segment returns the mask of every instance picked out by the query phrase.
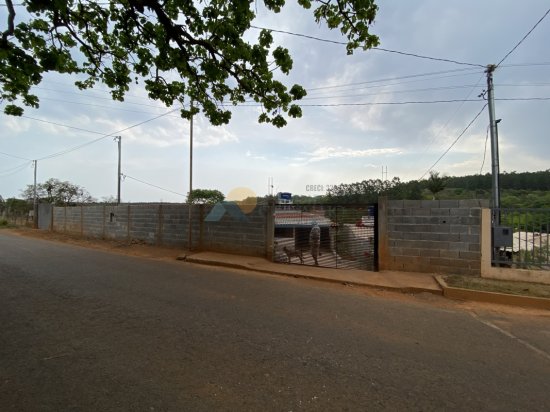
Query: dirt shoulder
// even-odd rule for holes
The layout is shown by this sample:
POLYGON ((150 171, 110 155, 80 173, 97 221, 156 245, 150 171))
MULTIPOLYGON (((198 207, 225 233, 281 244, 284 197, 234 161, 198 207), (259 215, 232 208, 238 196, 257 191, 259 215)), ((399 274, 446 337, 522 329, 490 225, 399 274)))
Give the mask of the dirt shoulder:
POLYGON ((525 296, 546 298, 550 298, 550 285, 527 282, 496 280, 473 277, 453 275, 443 276, 443 278, 449 286, 459 288, 516 295, 525 296))
POLYGON ((12 234, 65 243, 90 248, 134 256, 158 259, 164 259, 175 260, 180 254, 187 253, 182 247, 176 247, 149 245, 144 242, 139 242, 133 241, 131 242, 92 238, 76 235, 32 229, 32 228, 19 227, 17 228, 6 228, 0 229, 12 234))

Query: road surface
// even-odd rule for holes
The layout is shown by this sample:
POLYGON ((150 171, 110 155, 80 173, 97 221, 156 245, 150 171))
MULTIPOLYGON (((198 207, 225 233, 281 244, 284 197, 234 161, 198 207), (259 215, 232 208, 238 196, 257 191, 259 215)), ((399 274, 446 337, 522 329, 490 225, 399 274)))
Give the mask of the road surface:
POLYGON ((352 411, 441 410, 550 411, 550 313, 465 309, 457 304, 433 304, 432 299, 394 299, 388 294, 374 295, 364 290, 309 281, 128 256, 14 235, 0 230, 0 411, 299 411, 303 410, 352 411))

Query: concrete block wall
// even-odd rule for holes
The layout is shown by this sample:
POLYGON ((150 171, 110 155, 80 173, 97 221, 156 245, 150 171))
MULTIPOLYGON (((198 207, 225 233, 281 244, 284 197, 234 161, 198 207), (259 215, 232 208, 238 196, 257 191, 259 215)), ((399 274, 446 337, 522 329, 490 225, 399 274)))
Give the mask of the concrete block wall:
POLYGON ((104 212, 100 221, 102 225, 102 237, 107 239, 118 240, 130 240, 128 228, 129 221, 128 217, 132 214, 128 212, 131 210, 131 206, 123 204, 116 206, 104 206, 104 212))
MULTIPOLYGON (((160 229, 157 238, 157 242, 161 244, 172 245, 183 245, 187 246, 189 242, 188 224, 189 220, 189 209, 187 205, 177 204, 161 204, 158 217, 160 229)), ((200 237, 200 223, 202 218, 204 206, 200 205, 192 207, 192 237, 191 241, 195 249, 199 243, 200 237)))
POLYGON ((52 227, 54 231, 65 232, 75 234, 82 234, 82 225, 81 216, 82 209, 79 205, 71 208, 59 207, 53 207, 53 222, 52 227))
MULTIPOLYGON (((202 230, 202 248, 208 250, 232 253, 244 253, 248 255, 263 256, 267 256, 268 226, 268 220, 269 210, 267 206, 258 206, 250 213, 237 217, 226 214, 218 221, 213 222, 205 221, 202 230)), ((210 210, 205 210, 206 214, 210 210)))
MULTIPOLYGON (((138 241, 151 244, 179 246, 187 248, 189 244, 188 222, 189 218, 189 206, 185 204, 123 204, 119 205, 100 205, 61 207, 53 207, 52 230, 93 237, 125 241, 138 241)), ((215 221, 204 221, 213 206, 195 205, 192 209, 192 247, 197 249, 262 256, 266 256, 267 228, 267 208, 258 206, 251 213, 235 216, 227 213, 215 221)))
POLYGON ((103 228, 104 212, 105 208, 102 206, 82 206, 82 233, 88 236, 93 237, 104 237, 104 226, 103 228))
POLYGON ((486 205, 484 201, 474 200, 391 201, 384 200, 379 217, 384 220, 380 233, 381 239, 380 268, 388 270, 468 275, 481 275, 481 208, 486 205))
POLYGON ((128 235, 131 240, 139 240, 148 244, 160 244, 159 237, 160 230, 159 217, 159 212, 161 212, 161 205, 156 204, 150 205, 143 204, 145 205, 138 205, 130 206, 127 216, 129 216, 127 230, 128 228, 128 235))

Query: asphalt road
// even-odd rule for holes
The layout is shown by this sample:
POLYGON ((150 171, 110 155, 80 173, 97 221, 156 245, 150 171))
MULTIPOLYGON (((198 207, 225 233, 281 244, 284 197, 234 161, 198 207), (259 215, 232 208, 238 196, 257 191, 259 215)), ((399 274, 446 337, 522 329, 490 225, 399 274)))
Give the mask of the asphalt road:
POLYGON ((542 314, 503 312, 488 310, 473 312, 459 307, 435 305, 428 301, 372 296, 360 290, 301 280, 191 265, 187 263, 138 258, 13 235, 0 231, 0 411, 214 411, 385 410, 550 411, 550 316, 542 314))

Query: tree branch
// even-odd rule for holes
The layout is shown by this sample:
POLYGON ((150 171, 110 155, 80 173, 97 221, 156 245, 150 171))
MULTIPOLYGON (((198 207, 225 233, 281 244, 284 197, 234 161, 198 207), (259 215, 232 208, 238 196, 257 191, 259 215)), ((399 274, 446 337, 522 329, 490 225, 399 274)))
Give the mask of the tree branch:
POLYGON ((8 21, 8 25, 7 30, 2 33, 1 45, 2 47, 6 47, 7 45, 7 41, 8 37, 13 35, 15 29, 14 22, 16 14, 15 11, 12 0, 6 0, 6 4, 8 11, 8 15, 7 19, 8 21))

